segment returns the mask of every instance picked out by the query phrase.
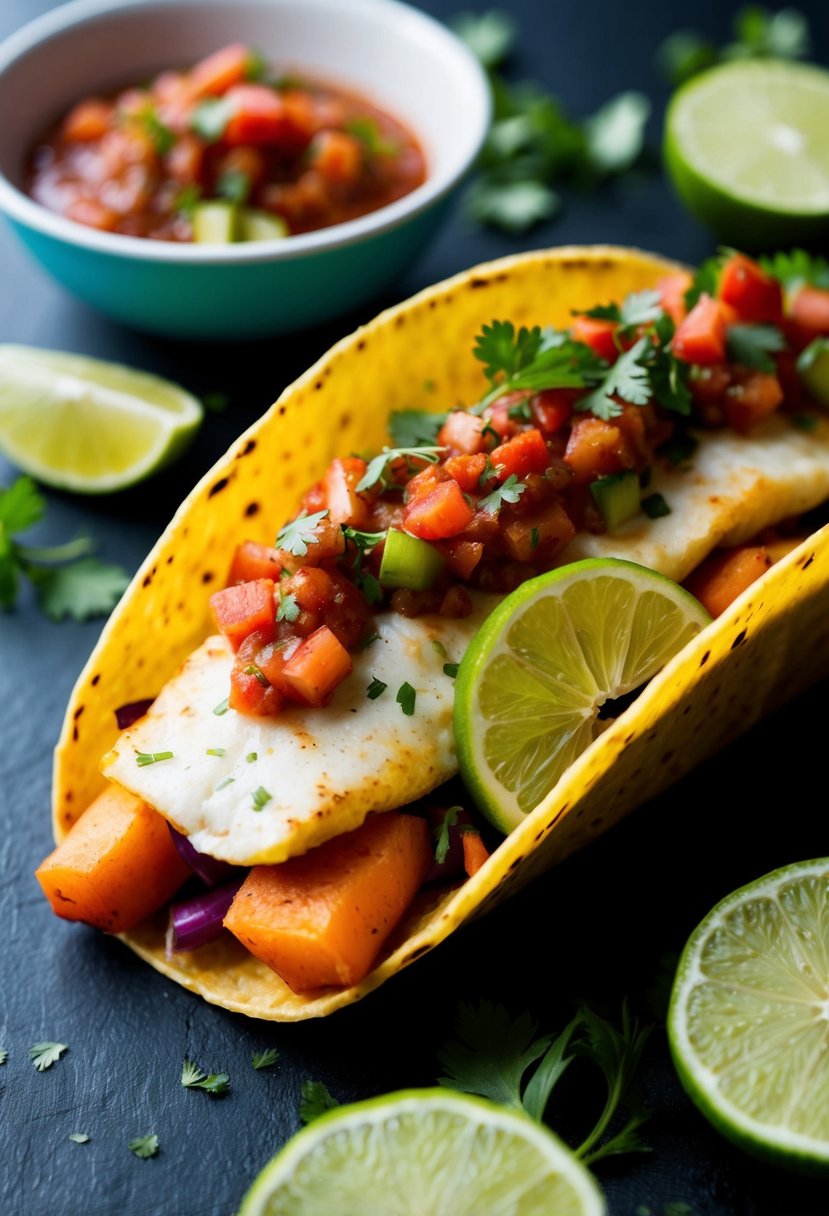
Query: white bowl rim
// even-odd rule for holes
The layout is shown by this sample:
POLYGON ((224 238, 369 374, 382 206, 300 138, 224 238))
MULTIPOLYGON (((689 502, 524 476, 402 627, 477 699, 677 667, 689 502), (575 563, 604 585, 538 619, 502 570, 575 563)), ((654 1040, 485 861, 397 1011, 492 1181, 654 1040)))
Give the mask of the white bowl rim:
MULTIPOLYGON (((356 244, 391 230, 431 208, 456 186, 473 162, 487 134, 491 116, 491 92, 484 69, 463 42, 438 20, 400 0, 348 0, 350 6, 369 14, 399 9, 409 21, 418 21, 425 32, 454 56, 457 70, 465 74, 470 96, 471 133, 466 145, 453 149, 453 161, 438 175, 429 175, 423 184, 394 202, 350 221, 287 238, 226 245, 202 245, 154 240, 98 231, 52 212, 23 193, 0 170, 0 207, 12 220, 49 237, 106 255, 151 262, 204 265, 223 265, 282 262, 356 244)), ((123 10, 170 6, 182 0, 73 0, 30 21, 0 43, 0 77, 17 60, 43 42, 57 37, 77 24, 123 10)), ((333 0, 301 0, 303 10, 328 6, 333 0)), ((185 4, 205 3, 219 5, 228 0, 185 0, 185 4)))

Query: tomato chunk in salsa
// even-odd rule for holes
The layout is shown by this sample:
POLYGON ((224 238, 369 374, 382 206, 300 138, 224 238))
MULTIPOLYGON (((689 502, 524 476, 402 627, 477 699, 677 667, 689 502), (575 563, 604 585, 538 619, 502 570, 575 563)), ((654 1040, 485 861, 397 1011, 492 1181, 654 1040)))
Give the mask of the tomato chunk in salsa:
POLYGON ((80 100, 30 153, 26 190, 37 202, 68 218, 103 231, 170 241, 229 241, 276 237, 320 229, 371 212, 414 190, 426 177, 425 159, 415 136, 405 126, 366 99, 324 82, 273 73, 259 54, 243 44, 232 44, 212 54, 187 71, 163 71, 148 84, 127 88, 113 96, 93 96, 80 100))

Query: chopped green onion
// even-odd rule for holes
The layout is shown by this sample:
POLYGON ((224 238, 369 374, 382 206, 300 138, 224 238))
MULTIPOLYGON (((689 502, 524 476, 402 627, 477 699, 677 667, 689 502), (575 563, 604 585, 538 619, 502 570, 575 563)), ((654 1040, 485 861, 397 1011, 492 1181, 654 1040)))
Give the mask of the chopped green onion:
POLYGON ((164 751, 155 753, 136 753, 136 763, 142 767, 155 763, 173 758, 173 751, 164 751))
POLYGON ((266 804, 271 800, 272 796, 264 787, 260 786, 253 792, 252 797, 253 809, 260 812, 266 804))
POLYGON ((216 706, 212 711, 214 715, 221 716, 227 712, 229 708, 229 703, 228 698, 226 698, 216 706))
POLYGON ((387 689, 388 685, 374 676, 367 687, 366 694, 367 698, 372 700, 376 699, 387 689))
POLYGON ((206 749, 206 754, 217 757, 223 757, 225 754, 225 749, 220 747, 218 748, 210 748, 206 749))
POLYGON ((264 674, 261 670, 255 663, 250 663, 244 669, 244 674, 253 675, 262 686, 267 687, 269 686, 269 682, 264 674))
POLYGON ((459 663, 452 663, 451 662, 443 664, 443 672, 451 678, 455 678, 457 675, 459 667, 459 663))
POLYGON ((218 784, 215 788, 215 792, 219 792, 234 782, 234 779, 231 775, 218 784))
POLYGON ((411 716, 414 714, 416 697, 416 691, 408 682, 404 682, 398 690, 396 698, 397 703, 399 704, 404 715, 411 716))
POLYGON ((258 758, 258 754, 255 752, 249 752, 246 756, 247 763, 251 763, 255 762, 258 758))

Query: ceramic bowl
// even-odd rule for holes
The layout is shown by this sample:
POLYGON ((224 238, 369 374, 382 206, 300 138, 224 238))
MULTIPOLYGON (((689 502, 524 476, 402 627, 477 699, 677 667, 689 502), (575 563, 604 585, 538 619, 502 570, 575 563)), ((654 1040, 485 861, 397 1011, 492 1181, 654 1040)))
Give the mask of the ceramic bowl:
POLYGON ((64 286, 92 306, 129 325, 167 336, 207 339, 252 338, 309 327, 354 308, 393 282, 435 232, 451 198, 481 146, 489 123, 490 99, 485 74, 463 44, 437 21, 397 0, 76 0, 26 25, 0 46, 0 209, 30 252, 64 286), (185 66, 231 41, 259 47, 270 61, 355 90, 398 118, 418 136, 427 158, 427 180, 410 194, 370 214, 328 228, 279 240, 208 246, 172 243, 99 232, 54 214, 27 197, 22 188, 26 158, 34 143, 74 102, 91 93, 105 93, 147 78, 163 68, 185 66))

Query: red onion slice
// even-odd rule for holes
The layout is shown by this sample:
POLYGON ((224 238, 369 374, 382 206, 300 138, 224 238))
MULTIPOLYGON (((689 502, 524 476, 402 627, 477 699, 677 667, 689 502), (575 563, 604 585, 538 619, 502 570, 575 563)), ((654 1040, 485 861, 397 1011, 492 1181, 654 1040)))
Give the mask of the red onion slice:
POLYGON ((171 905, 172 943, 174 950, 183 951, 193 950, 215 939, 221 933, 223 920, 244 878, 243 873, 235 881, 171 905))

